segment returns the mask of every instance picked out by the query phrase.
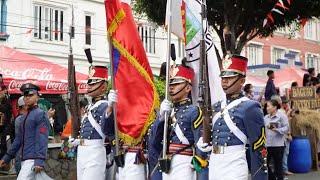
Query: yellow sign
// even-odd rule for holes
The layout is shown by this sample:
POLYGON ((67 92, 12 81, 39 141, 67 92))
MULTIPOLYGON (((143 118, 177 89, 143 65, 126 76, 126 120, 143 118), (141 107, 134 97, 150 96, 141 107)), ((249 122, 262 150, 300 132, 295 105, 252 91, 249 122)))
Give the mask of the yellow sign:
POLYGON ((298 109, 319 109, 320 107, 320 98, 318 98, 316 99, 299 100, 294 100, 293 102, 293 106, 298 109))
POLYGON ((296 88, 292 88, 292 92, 291 97, 293 99, 303 99, 312 98, 316 98, 316 89, 313 87, 300 87, 296 88))
POLYGON ((293 106, 294 108, 299 109, 320 109, 320 98, 317 98, 316 92, 316 88, 314 87, 298 87, 296 88, 292 88, 290 95, 290 99, 292 100, 293 106))

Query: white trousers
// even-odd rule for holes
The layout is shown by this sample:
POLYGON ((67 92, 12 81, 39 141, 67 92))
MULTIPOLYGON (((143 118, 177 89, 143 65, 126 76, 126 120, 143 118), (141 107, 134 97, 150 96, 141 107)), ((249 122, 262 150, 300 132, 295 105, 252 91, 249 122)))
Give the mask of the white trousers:
POLYGON ((83 146, 79 145, 78 147, 77 158, 77 180, 105 180, 106 160, 106 152, 105 147, 101 144, 93 144, 91 145, 83 146))
POLYGON ((192 156, 180 155, 176 154, 178 155, 174 155, 171 161, 171 168, 169 174, 164 173, 162 174, 163 180, 195 180, 196 178, 196 174, 192 167, 191 160, 192 162, 192 156))
POLYGON ((21 169, 18 175, 17 180, 51 180, 53 179, 46 175, 47 174, 43 171, 40 171, 42 172, 36 174, 34 171, 34 160, 26 160, 21 162, 21 169))
POLYGON ((138 164, 140 165, 134 164, 136 155, 136 153, 129 152, 125 154, 125 165, 123 168, 119 168, 119 172, 118 177, 119 180, 144 180, 146 179, 145 164, 138 164))
POLYGON ((210 156, 209 167, 209 180, 248 180, 248 167, 246 157, 245 150, 246 149, 230 153, 220 154, 216 154, 212 153, 210 156))

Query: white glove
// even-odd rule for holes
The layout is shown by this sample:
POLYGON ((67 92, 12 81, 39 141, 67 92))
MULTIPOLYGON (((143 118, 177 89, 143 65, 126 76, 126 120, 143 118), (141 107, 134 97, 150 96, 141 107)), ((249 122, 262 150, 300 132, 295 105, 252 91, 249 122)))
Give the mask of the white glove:
POLYGON ((110 90, 108 96, 108 106, 111 106, 118 101, 118 97, 117 92, 116 90, 110 90))
POLYGON ((171 104, 171 102, 165 99, 166 100, 163 100, 160 106, 160 114, 161 120, 164 120, 164 116, 166 112, 167 112, 167 113, 169 117, 172 109, 171 104))
POLYGON ((208 145, 208 143, 204 143, 203 141, 203 137, 200 137, 196 145, 197 145, 198 149, 202 151, 203 152, 210 152, 212 150, 212 146, 208 145))
POLYGON ((80 139, 69 138, 68 142, 74 146, 76 146, 80 145, 80 139))

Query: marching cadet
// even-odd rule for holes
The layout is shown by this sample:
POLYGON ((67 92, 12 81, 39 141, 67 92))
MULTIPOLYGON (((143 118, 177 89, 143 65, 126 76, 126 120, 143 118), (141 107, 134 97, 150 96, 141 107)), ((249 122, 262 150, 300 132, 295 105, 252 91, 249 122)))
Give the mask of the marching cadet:
POLYGON ((106 148, 104 147, 104 143, 106 138, 111 139, 114 134, 114 123, 112 113, 112 109, 113 103, 117 102, 117 93, 111 89, 108 95, 108 102, 105 98, 105 94, 107 90, 107 85, 108 69, 103 66, 94 66, 90 68, 88 83, 87 81, 88 87, 87 95, 92 97, 92 103, 88 107, 86 113, 82 119, 80 133, 80 138, 75 140, 72 142, 74 145, 78 144, 77 163, 77 180, 105 180, 106 160, 106 148))
POLYGON ((241 88, 245 81, 247 65, 247 58, 240 56, 234 55, 230 58, 226 58, 223 62, 223 69, 221 72, 221 83, 227 97, 227 101, 217 102, 213 107, 215 113, 212 120, 212 129, 211 133, 212 141, 212 146, 204 143, 202 138, 200 138, 197 144, 200 150, 207 152, 211 152, 209 164, 209 180, 235 180, 248 180, 248 167, 246 159, 245 146, 248 142, 250 146, 251 162, 251 172, 252 180, 266 180, 268 177, 266 163, 266 156, 267 154, 265 146, 265 133, 263 115, 261 108, 258 102, 250 100, 241 93, 241 88))
MULTIPOLYGON (((159 154, 162 150, 162 146, 161 142, 163 138, 164 122, 164 115, 166 111, 171 117, 171 130, 168 131, 168 138, 169 142, 168 147, 168 153, 171 158, 171 168, 168 173, 163 173, 162 176, 164 180, 168 180, 172 179, 177 180, 181 179, 186 180, 196 179, 196 174, 191 163, 196 156, 197 160, 199 157, 194 155, 199 151, 195 149, 195 144, 201 135, 200 131, 202 123, 202 113, 199 107, 192 105, 191 101, 188 96, 192 89, 191 83, 194 77, 194 72, 192 68, 182 65, 181 65, 172 69, 172 73, 169 84, 169 92, 173 105, 173 109, 171 101, 165 100, 161 103, 159 115, 152 127, 149 139, 149 151, 151 166, 157 168, 154 160, 161 155, 159 154)), ((151 171, 155 171, 151 167, 151 171)))
POLYGON ((28 83, 21 86, 20 90, 23 92, 25 105, 28 107, 28 111, 22 118, 21 124, 11 147, 5 155, 0 162, 0 166, 7 164, 15 157, 21 147, 21 169, 18 175, 17 180, 31 180, 35 179, 36 173, 43 173, 45 162, 47 155, 48 142, 49 122, 47 115, 47 113, 42 110, 37 106, 37 102, 39 98, 38 92, 40 88, 32 83, 28 83))

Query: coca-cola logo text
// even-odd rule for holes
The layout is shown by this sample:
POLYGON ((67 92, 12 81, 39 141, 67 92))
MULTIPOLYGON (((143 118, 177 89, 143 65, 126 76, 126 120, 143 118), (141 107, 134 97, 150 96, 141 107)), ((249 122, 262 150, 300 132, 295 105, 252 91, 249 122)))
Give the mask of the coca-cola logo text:
POLYGON ((46 85, 46 90, 50 90, 63 91, 67 91, 68 89, 68 85, 67 83, 57 82, 48 81, 46 85))
POLYGON ((38 69, 32 68, 21 70, 14 70, 1 67, 0 68, 0 72, 6 77, 10 77, 18 79, 29 79, 46 80, 53 80, 53 74, 51 73, 51 69, 46 68, 42 69, 38 69))
POLYGON ((8 86, 8 88, 9 90, 20 89, 21 86, 26 83, 31 83, 36 84, 32 81, 25 81, 14 80, 10 81, 10 82, 8 86))

